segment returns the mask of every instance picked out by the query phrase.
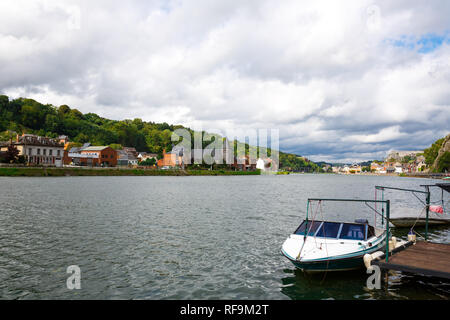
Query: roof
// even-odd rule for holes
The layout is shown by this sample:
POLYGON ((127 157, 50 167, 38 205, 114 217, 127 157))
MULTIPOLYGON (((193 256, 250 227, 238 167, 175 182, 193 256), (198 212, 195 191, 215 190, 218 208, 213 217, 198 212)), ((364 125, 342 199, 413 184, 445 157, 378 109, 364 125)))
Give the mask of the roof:
POLYGON ((17 141, 12 143, 18 145, 22 145, 41 146, 60 147, 64 147, 64 144, 60 143, 58 140, 46 137, 43 137, 35 135, 27 134, 23 134, 22 136, 18 136, 17 141))
POLYGON ((81 150, 81 152, 88 151, 101 151, 107 148, 110 148, 107 146, 91 146, 86 148, 85 148, 81 150))
POLYGON ((119 156, 118 160, 126 160, 130 161, 137 160, 137 158, 132 155, 131 155, 127 153, 121 153, 119 156))
POLYGON ((140 152, 139 155, 145 157, 156 157, 159 155, 155 153, 140 152))

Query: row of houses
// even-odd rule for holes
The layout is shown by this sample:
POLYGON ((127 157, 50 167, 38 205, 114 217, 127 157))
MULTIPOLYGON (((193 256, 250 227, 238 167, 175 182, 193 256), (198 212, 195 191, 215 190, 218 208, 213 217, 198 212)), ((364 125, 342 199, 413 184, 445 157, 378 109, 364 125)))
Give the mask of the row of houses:
MULTIPOLYGON (((0 142, 0 153, 5 152, 11 144, 17 148, 19 155, 25 158, 26 164, 40 166, 51 166, 62 167, 63 165, 70 166, 106 167, 127 166, 136 166, 142 161, 150 159, 154 159, 157 167, 162 168, 184 168, 186 165, 195 163, 205 155, 206 150, 198 149, 191 150, 191 161, 186 161, 185 150, 181 147, 176 146, 169 152, 163 151, 163 156, 158 161, 158 155, 154 153, 138 152, 135 148, 129 147, 125 147, 121 150, 116 150, 108 146, 93 146, 89 143, 86 143, 80 147, 72 147, 67 136, 61 136, 55 139, 29 134, 17 135, 16 141, 0 142)), ((224 143, 222 153, 217 155, 213 153, 209 155, 216 160, 221 157, 222 163, 235 170, 248 171, 259 169, 263 171, 277 169, 271 159, 253 159, 248 156, 234 157, 232 151, 228 143, 224 143)))
MULTIPOLYGON (((139 161, 139 155, 134 148, 125 148, 122 150, 115 150, 108 146, 91 146, 88 142, 80 147, 70 147, 68 136, 61 136, 56 139, 29 134, 16 135, 16 139, 4 142, 0 142, 0 153, 5 153, 12 144, 17 150, 19 156, 23 156, 27 165, 44 166, 52 166, 61 167, 65 165, 100 167, 108 167, 137 165, 139 161)), ((156 154, 150 155, 157 158, 156 154)))
MULTIPOLYGON (((391 174, 414 173, 421 172, 426 169, 425 157, 421 153, 421 151, 391 151, 384 161, 380 163, 375 161, 371 163, 368 171, 379 174, 391 174)), ((333 173, 347 174, 359 174, 364 171, 362 166, 358 164, 348 165, 333 167, 332 168, 333 173)))
POLYGON ((347 165, 341 166, 335 167, 337 166, 332 167, 332 171, 333 173, 346 174, 360 174, 362 171, 362 167, 359 165, 355 164, 353 165, 347 165))
POLYGON ((278 169, 276 162, 269 158, 253 158, 248 155, 236 157, 235 158, 233 150, 225 138, 222 149, 216 153, 217 150, 191 149, 189 156, 182 147, 176 146, 169 152, 163 151, 163 158, 157 161, 157 166, 162 168, 179 167, 183 168, 188 164, 202 163, 206 156, 211 158, 211 162, 228 166, 230 169, 238 171, 254 171, 257 169, 264 171, 273 171, 278 169))

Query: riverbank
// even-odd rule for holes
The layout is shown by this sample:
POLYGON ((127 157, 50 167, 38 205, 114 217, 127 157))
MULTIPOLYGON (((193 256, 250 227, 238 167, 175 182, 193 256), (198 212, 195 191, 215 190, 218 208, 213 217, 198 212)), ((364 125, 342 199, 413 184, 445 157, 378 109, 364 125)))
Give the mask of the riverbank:
MULTIPOLYGON (((435 179, 444 179, 448 177, 450 177, 450 174, 446 173, 428 173, 430 172, 424 173, 386 173, 382 174, 382 173, 363 172, 363 173, 354 174, 350 174, 338 173, 339 175, 368 176, 381 176, 402 177, 418 178, 435 179)), ((335 173, 329 173, 332 174, 337 174, 335 173)))
POLYGON ((215 170, 159 170, 137 169, 102 168, 23 168, 0 168, 0 176, 15 177, 53 177, 76 176, 217 176, 246 175, 260 175, 260 171, 237 171, 215 170))

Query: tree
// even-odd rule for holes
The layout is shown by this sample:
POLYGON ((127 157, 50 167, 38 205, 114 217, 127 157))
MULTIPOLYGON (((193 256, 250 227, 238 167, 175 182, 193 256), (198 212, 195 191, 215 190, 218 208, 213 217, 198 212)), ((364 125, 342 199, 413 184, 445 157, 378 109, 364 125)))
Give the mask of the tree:
POLYGON ((0 135, 0 141, 8 141, 15 138, 17 134, 17 133, 13 131, 7 130, 8 131, 1 132, 0 135))
POLYGON ((84 143, 86 143, 90 141, 89 136, 87 136, 87 135, 83 133, 79 133, 74 139, 75 142, 84 143))
POLYGON ((71 109, 70 108, 69 106, 65 105, 61 105, 58 110, 58 113, 63 114, 61 115, 67 114, 69 113, 71 109))
POLYGON ((436 171, 439 172, 446 172, 450 171, 450 152, 446 151, 440 157, 438 161, 436 171))
POLYGON ((114 144, 111 144, 108 146, 115 150, 123 150, 123 146, 120 144, 112 143, 114 144))
POLYGON ((431 147, 424 150, 425 163, 429 166, 433 165, 434 162, 438 154, 440 148, 441 148, 443 141, 444 143, 444 138, 441 138, 433 143, 431 147))
POLYGON ((412 161, 413 160, 415 159, 411 156, 410 155, 406 155, 406 156, 402 158, 401 163, 408 163, 412 161))
POLYGON ((154 158, 147 158, 146 160, 139 162, 139 165, 144 166, 152 166, 156 165, 156 159, 154 158))
POLYGON ((8 147, 8 148, 6 152, 5 159, 7 163, 13 163, 18 162, 18 158, 19 152, 16 146, 15 145, 11 143, 8 147))

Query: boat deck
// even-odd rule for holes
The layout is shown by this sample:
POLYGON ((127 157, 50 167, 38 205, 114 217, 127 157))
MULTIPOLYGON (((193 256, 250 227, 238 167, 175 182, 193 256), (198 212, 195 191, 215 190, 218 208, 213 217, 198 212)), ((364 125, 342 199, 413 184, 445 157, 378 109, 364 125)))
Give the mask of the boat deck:
POLYGON ((389 270, 393 270, 443 278, 450 279, 450 244, 441 244, 421 241, 414 244, 409 243, 398 250, 394 250, 387 264, 385 259, 381 259, 372 261, 372 265, 377 265, 382 269, 389 270))

